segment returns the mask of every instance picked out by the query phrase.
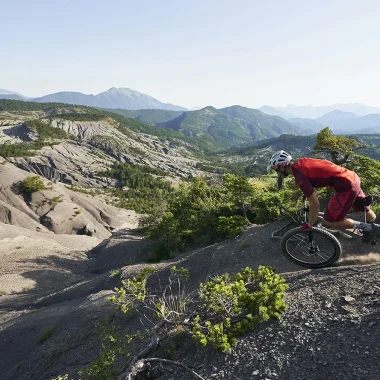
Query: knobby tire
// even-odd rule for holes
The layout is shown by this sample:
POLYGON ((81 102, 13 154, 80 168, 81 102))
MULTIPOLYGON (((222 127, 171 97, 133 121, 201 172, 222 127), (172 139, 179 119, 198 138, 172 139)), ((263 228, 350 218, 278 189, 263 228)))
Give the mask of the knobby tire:
POLYGON ((337 261, 340 257, 342 253, 342 248, 338 239, 327 230, 316 227, 312 227, 313 240, 318 248, 319 252, 315 253, 309 253, 309 234, 306 232, 302 232, 299 227, 290 230, 284 234, 281 240, 281 250, 287 259, 300 266, 313 269, 328 267, 337 261))

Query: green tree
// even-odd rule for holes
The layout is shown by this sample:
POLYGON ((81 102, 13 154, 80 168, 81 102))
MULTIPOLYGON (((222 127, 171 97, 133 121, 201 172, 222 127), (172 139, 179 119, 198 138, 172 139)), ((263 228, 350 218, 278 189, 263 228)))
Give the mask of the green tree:
POLYGON ((254 192, 252 185, 249 182, 247 177, 230 174, 225 174, 223 177, 223 184, 225 188, 227 194, 227 198, 231 200, 234 206, 236 206, 241 212, 244 218, 249 222, 247 216, 247 212, 251 207, 252 196, 254 192))
POLYGON ((356 172, 360 176, 361 182, 361 186, 367 196, 370 194, 374 196, 374 204, 371 206, 377 214, 380 212, 380 207, 379 203, 380 195, 380 189, 379 185, 380 181, 380 162, 376 160, 363 156, 354 154, 351 161, 346 165, 347 168, 356 172))
POLYGON ((322 153, 328 154, 331 158, 332 162, 339 165, 346 163, 355 150, 361 149, 363 146, 358 143, 355 139, 349 138, 345 136, 335 136, 332 132, 329 127, 326 127, 317 134, 317 138, 316 143, 313 149, 315 154, 322 153))

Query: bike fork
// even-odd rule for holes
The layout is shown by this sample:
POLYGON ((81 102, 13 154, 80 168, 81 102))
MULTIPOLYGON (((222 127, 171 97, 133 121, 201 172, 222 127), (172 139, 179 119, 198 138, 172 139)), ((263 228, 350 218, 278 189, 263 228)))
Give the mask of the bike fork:
POLYGON ((319 248, 318 247, 315 243, 313 239, 313 231, 311 230, 309 231, 308 231, 309 249, 309 254, 314 254, 319 252, 319 248))

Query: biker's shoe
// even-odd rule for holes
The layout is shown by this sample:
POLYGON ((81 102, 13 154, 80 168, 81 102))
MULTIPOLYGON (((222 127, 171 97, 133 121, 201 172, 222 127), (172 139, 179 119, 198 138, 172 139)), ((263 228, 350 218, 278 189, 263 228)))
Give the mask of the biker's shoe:
POLYGON ((375 223, 371 223, 371 230, 369 231, 363 231, 362 239, 365 243, 369 243, 380 234, 380 225, 375 223))

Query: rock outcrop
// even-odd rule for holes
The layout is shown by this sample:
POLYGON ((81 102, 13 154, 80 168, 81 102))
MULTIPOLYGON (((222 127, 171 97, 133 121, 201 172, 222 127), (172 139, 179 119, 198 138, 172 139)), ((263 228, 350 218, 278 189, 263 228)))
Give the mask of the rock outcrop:
POLYGON ((109 237, 114 230, 125 227, 136 227, 138 218, 134 211, 121 209, 108 205, 98 197, 76 192, 59 183, 44 181, 45 189, 28 194, 18 192, 18 184, 31 174, 18 168, 12 164, 3 162, 0 166, 0 222, 25 228, 34 231, 51 231, 57 234, 81 234, 96 237, 102 239, 109 237))

